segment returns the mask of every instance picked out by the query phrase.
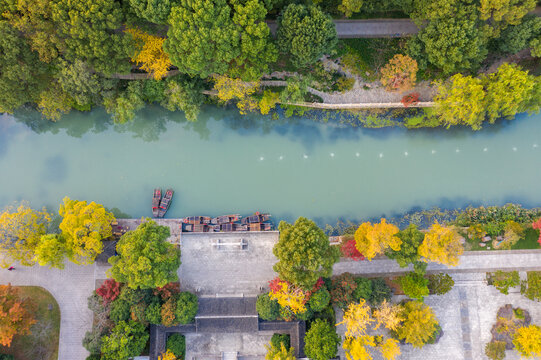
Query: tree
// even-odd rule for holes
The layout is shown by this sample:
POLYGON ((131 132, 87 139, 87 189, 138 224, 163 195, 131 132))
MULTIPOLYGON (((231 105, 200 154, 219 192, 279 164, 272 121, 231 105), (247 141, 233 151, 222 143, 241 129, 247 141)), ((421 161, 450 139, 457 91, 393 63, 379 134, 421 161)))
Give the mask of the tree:
POLYGON ((338 10, 342 12, 347 18, 351 17, 353 13, 355 13, 359 12, 362 6, 363 2, 363 0, 342 0, 341 4, 339 5, 338 6, 338 10))
POLYGON ((135 116, 136 112, 144 107, 143 90, 143 81, 131 81, 127 84, 126 88, 116 93, 110 94, 104 98, 104 105, 107 112, 111 114, 115 123, 125 123, 132 120, 135 116))
POLYGON ((492 341, 488 343, 487 343, 485 347, 485 355, 491 360, 503 360, 505 357, 506 346, 506 342, 504 341, 492 341))
POLYGON ((9 285, 0 285, 0 345, 10 347, 14 335, 26 335, 30 333, 31 326, 37 322, 32 315, 33 311, 30 309, 28 301, 21 299, 17 289, 8 284, 9 285))
POLYGON ((39 99, 37 101, 38 109, 45 118, 52 121, 56 121, 60 120, 61 116, 70 112, 73 101, 67 93, 63 91, 60 85, 56 80, 50 83, 48 88, 43 90, 39 95, 39 99))
POLYGON ((410 272, 405 275, 399 278, 400 285, 405 294, 409 297, 417 300, 422 301, 424 297, 429 295, 429 291, 428 286, 429 281, 424 276, 414 272, 410 272))
POLYGON ((356 243, 355 239, 349 239, 347 240, 343 240, 340 246, 340 250, 343 257, 348 258, 350 258, 356 261, 363 260, 366 258, 358 251, 356 247, 356 243))
POLYGON ((535 8, 536 4, 536 0, 481 0, 479 8, 479 16, 481 20, 488 20, 493 26, 500 27, 505 27, 508 25, 516 25, 520 24, 522 19, 527 13, 535 8))
POLYGON ((169 350, 165 350, 167 351, 163 353, 159 356, 158 360, 177 360, 177 356, 171 351, 169 350))
POLYGON ((185 336, 181 334, 177 333, 175 333, 167 337, 167 344, 166 346, 168 351, 170 351, 176 356, 180 358, 178 359, 184 359, 186 346, 185 336))
POLYGON ((165 99, 161 102, 163 106, 170 111, 183 110, 187 120, 192 122, 196 121, 202 105, 205 99, 205 95, 202 92, 204 86, 203 81, 199 78, 191 78, 181 75, 166 79, 165 99))
POLYGON ((269 345, 265 345, 266 350, 267 348, 267 353, 265 357, 266 360, 296 360, 296 358, 294 354, 294 349, 292 348, 287 349, 285 345, 281 342, 279 348, 275 346, 271 342, 269 345))
POLYGON ((438 68, 442 69, 444 74, 450 74, 462 70, 468 70, 477 68, 488 52, 485 38, 479 29, 475 15, 475 11, 471 7, 463 6, 458 9, 456 14, 430 21, 428 25, 420 31, 417 37, 429 62, 438 68))
POLYGON ((337 355, 337 348, 341 338, 336 333, 334 327, 324 320, 320 319, 316 319, 311 325, 306 334, 304 351, 308 357, 314 360, 327 360, 333 358, 337 355))
POLYGON ((323 287, 317 291, 310 296, 309 303, 311 309, 315 312, 321 311, 325 309, 328 305, 331 299, 331 296, 329 292, 326 288, 323 287))
POLYGON ((486 99, 487 95, 484 89, 482 80, 468 76, 464 76, 461 74, 456 74, 443 83, 438 83, 438 91, 434 99, 435 104, 434 115, 440 118, 443 123, 447 125, 448 128, 453 125, 466 125, 471 126, 473 130, 479 130, 483 121, 485 120, 486 99))
POLYGON ((528 326, 517 329, 514 335, 513 339, 513 343, 518 352, 524 357, 537 357, 541 356, 541 328, 536 325, 530 325, 528 326))
POLYGON ((198 301, 197 296, 189 292, 182 292, 177 295, 177 300, 175 314, 176 319, 178 323, 183 324, 193 323, 198 310, 198 301))
POLYGON ((107 279, 97 290, 96 288, 96 293, 101 296, 105 304, 114 301, 120 294, 121 284, 117 282, 113 279, 107 279))
POLYGON ((65 197, 59 209, 59 214, 63 219, 59 226, 62 233, 66 240, 67 254, 72 261, 78 264, 89 264, 93 263, 95 259, 103 250, 102 240, 112 236, 112 228, 111 224, 115 219, 114 215, 106 210, 103 206, 94 202, 88 203, 86 201, 72 200, 68 197, 65 197))
POLYGON ((275 320, 279 318, 280 307, 277 301, 270 298, 269 294, 267 293, 258 296, 256 303, 256 309, 261 319, 270 321, 275 320))
POLYGON ((395 251, 391 249, 387 249, 385 253, 388 258, 396 260, 400 267, 406 267, 410 264, 415 264, 416 271, 420 266, 418 249, 424 238, 424 234, 419 230, 415 224, 411 224, 405 229, 399 231, 396 235, 402 242, 398 251, 395 251))
POLYGON ((327 277, 331 275, 333 265, 339 258, 338 250, 330 246, 328 237, 314 222, 303 217, 299 217, 293 225, 282 221, 279 225, 280 238, 278 243, 273 247, 273 254, 278 258, 278 262, 274 265, 273 269, 278 273, 281 279, 288 281, 307 290, 312 288, 316 283, 320 277, 327 277))
POLYGON ((536 80, 534 76, 529 75, 527 71, 522 71, 520 67, 515 64, 511 64, 503 63, 495 73, 490 74, 484 79, 486 91, 486 109, 489 122, 492 123, 499 118, 503 117, 508 118, 513 118, 517 113, 525 111, 527 106, 534 95, 534 91, 536 80))
POLYGON ((393 360, 398 356, 401 354, 401 353, 398 341, 394 339, 387 339, 381 343, 378 347, 381 352, 382 355, 385 360, 393 360))
POLYGON ((41 63, 36 54, 32 51, 23 38, 20 37, 17 31, 8 22, 0 20, 0 55, 0 112, 6 112, 11 113, 16 109, 26 103, 36 101, 42 89, 46 87, 48 83, 48 72, 45 64, 41 63))
POLYGON ((129 0, 129 3, 132 9, 135 11, 136 15, 150 22, 160 24, 165 24, 171 11, 171 8, 177 4, 179 0, 129 0))
POLYGON ((110 335, 102 337, 101 356, 102 360, 127 360, 128 358, 140 355, 143 350, 144 349, 149 337, 144 325, 133 321, 126 322, 121 320, 113 329, 110 335))
POLYGON ((128 27, 123 31, 131 35, 134 41, 134 52, 131 56, 131 60, 136 63, 140 64, 141 69, 151 74, 155 80, 162 79, 166 74, 168 70, 172 65, 168 55, 163 48, 164 38, 146 33, 136 28, 128 27))
POLYGON ((97 71, 107 74, 129 71, 128 55, 131 46, 130 39, 114 31, 121 27, 123 19, 121 8, 118 2, 103 0, 82 0, 78 1, 64 0, 55 0, 51 6, 52 18, 59 34, 64 39, 65 45, 64 57, 70 61, 81 60, 86 62, 97 71))
POLYGON ((376 321, 371 315, 371 309, 366 303, 364 299, 360 299, 359 303, 350 303, 347 309, 344 314, 343 319, 338 325, 344 324, 346 326, 346 330, 345 334, 346 338, 359 338, 367 335, 367 331, 369 327, 376 321))
POLYGON ((214 90, 218 91, 217 95, 220 100, 227 102, 233 99, 237 101, 237 106, 241 114, 245 114, 256 109, 258 105, 257 100, 252 96, 259 88, 259 82, 246 82, 239 79, 235 79, 220 75, 214 77, 214 90))
POLYGON ((34 251, 35 256, 34 259, 40 266, 49 266, 52 268, 64 269, 64 261, 67 250, 67 246, 65 238, 62 234, 48 234, 42 236, 39 243, 36 247, 34 251))
POLYGON ((402 305, 402 315, 404 319, 402 325, 398 328, 397 333, 399 339, 411 344, 417 348, 422 348, 438 330, 438 322, 433 311, 429 306, 417 301, 410 301, 402 305))
POLYGON ((307 300, 307 294, 301 288, 278 278, 271 282, 269 295, 271 300, 275 300, 279 304, 281 308, 288 308, 293 314, 298 315, 306 312, 307 309, 305 305, 307 300))
POLYGON ((531 56, 534 57, 541 57, 541 35, 538 36, 538 37, 531 40, 530 42, 531 52, 531 56))
POLYGON ((442 273, 438 273, 440 274, 435 274, 429 275, 428 280, 429 280, 428 287, 431 293, 437 295, 442 295, 450 291, 454 285, 454 281, 452 277, 448 274, 442 273))
POLYGON ((337 306, 345 310, 351 303, 358 299, 355 297, 355 292, 358 286, 356 280, 351 273, 344 273, 332 279, 331 298, 333 305, 337 306))
POLYGON ((373 317, 376 322, 375 329, 377 330, 381 325, 388 329, 395 332, 403 320, 404 320, 401 313, 401 309, 399 305, 395 305, 385 300, 379 305, 379 307, 373 310, 373 317))
POLYGON ((498 50, 504 53, 514 54, 528 47, 528 43, 533 39, 541 35, 541 19, 533 14, 531 15, 525 16, 521 23, 514 26, 510 26, 503 30, 500 37, 494 41, 498 50))
POLYGON ((406 55, 397 54, 380 70, 381 76, 380 80, 383 86, 390 91, 397 90, 401 92, 406 91, 415 86, 416 79, 416 75, 418 68, 417 61, 406 55))
POLYGON ((157 225, 155 221, 148 219, 140 224, 136 230, 130 231, 124 234, 118 242, 116 247, 118 255, 110 258, 109 263, 113 266, 109 271, 112 278, 119 282, 126 283, 126 285, 133 289, 139 288, 145 289, 161 287, 172 281, 178 281, 177 270, 180 265, 180 250, 166 240, 170 235, 169 227, 157 225))
POLYGON ((29 266, 33 265, 35 261, 34 256, 35 249, 39 245, 42 236, 46 233, 48 225, 51 219, 50 214, 46 212, 45 207, 41 210, 34 210, 29 207, 28 204, 23 202, 17 208, 9 207, 4 210, 0 215, 0 248, 7 258, 2 258, 2 267, 8 267, 13 261, 18 261, 23 265, 29 266))
POLYGON ((395 237, 399 230, 398 227, 392 224, 387 224, 386 219, 382 218, 380 223, 376 223, 373 225, 369 222, 365 222, 359 226, 354 235, 356 243, 357 250, 364 255, 366 259, 371 260, 377 255, 381 254, 389 247, 396 251, 400 250, 401 242, 400 238, 395 237))
POLYGON ((286 7, 278 18, 277 43, 280 50, 291 55, 291 60, 296 67, 304 67, 314 63, 325 54, 327 54, 333 50, 337 43, 337 37, 335 27, 330 16, 325 14, 317 7, 298 4, 291 4, 286 7))
POLYGON ((372 357, 366 347, 368 346, 372 347, 376 346, 375 340, 375 336, 364 335, 360 337, 347 337, 343 343, 343 347, 345 351, 346 357, 349 360, 371 360, 372 357))
POLYGON ((449 266, 454 266, 458 265, 459 259, 458 257, 463 253, 464 249, 461 242, 461 239, 457 232, 452 228, 443 226, 435 222, 425 235, 423 242, 419 248, 419 254, 424 257, 429 261, 440 263, 449 266))
POLYGON ((160 314, 161 320, 161 324, 164 326, 168 327, 176 325, 178 325, 175 314, 177 298, 175 297, 170 297, 161 307, 160 314))

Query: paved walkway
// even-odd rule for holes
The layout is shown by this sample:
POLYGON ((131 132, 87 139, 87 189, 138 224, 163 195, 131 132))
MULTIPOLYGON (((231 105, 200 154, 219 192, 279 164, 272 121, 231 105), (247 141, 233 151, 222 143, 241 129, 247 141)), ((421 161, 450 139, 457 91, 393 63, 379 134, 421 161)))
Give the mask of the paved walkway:
POLYGON ((95 286, 94 266, 78 266, 70 262, 66 262, 66 266, 64 270, 51 269, 39 266, 27 267, 15 265, 15 270, 10 272, 1 268, 0 284, 5 284, 35 286, 41 286, 51 293, 59 304, 61 316, 59 353, 58 360, 85 360, 89 354, 82 344, 82 340, 86 332, 91 330, 93 318, 93 313, 87 308, 87 300, 95 286))
MULTIPOLYGON (((535 270, 541 270, 541 250, 512 250, 510 251, 470 251, 461 256, 459 265, 453 268, 449 268, 443 265, 432 263, 428 263, 427 272, 440 272, 442 271, 450 273, 473 272, 484 272, 509 269, 522 271, 535 270)), ((384 257, 370 261, 362 261, 344 260, 334 265, 333 271, 335 275, 346 272, 369 275, 396 274, 412 271, 412 267, 408 268, 400 268, 395 261, 384 257)))
MULTIPOLYGON (((360 19, 356 20, 334 20, 338 37, 339 38, 367 38, 390 37, 399 37, 411 35, 418 33, 419 29, 412 20, 408 19, 360 19)), ((269 27, 272 33, 276 34, 277 25, 275 21, 267 21, 269 27)))

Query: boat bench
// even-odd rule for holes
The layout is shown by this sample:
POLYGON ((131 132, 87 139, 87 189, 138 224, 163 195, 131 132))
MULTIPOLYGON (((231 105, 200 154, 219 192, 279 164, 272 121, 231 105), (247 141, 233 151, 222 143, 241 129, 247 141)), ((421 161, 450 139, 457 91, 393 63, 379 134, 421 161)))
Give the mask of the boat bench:
POLYGON ((221 239, 217 239, 215 243, 212 245, 218 250, 227 250, 231 251, 238 250, 246 250, 248 245, 245 239, 242 239, 238 241, 230 241, 226 242, 221 239))

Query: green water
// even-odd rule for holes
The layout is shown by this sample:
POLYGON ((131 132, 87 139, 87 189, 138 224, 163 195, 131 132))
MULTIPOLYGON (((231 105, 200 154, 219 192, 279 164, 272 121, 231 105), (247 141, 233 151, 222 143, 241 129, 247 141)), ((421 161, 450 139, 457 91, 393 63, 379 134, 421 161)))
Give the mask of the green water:
POLYGON ((48 205, 55 208, 65 195, 78 199, 94 200, 111 208, 116 207, 133 217, 150 216, 152 189, 157 186, 175 188, 175 196, 167 217, 232 213, 247 214, 257 210, 271 212, 276 219, 291 219, 302 215, 333 224, 338 218, 355 220, 406 212, 413 208, 460 207, 471 204, 501 204, 512 201, 532 206, 541 204, 541 115, 521 116, 511 122, 506 122, 475 132, 465 129, 408 131, 401 129, 382 129, 376 130, 344 128, 303 119, 275 121, 261 117, 243 117, 232 111, 208 107, 197 124, 187 123, 181 113, 170 113, 156 107, 147 107, 134 122, 126 125, 112 125, 107 114, 101 110, 71 114, 57 123, 46 122, 33 112, 22 112, 12 116, 0 115, 0 207, 25 198, 34 206, 48 205))

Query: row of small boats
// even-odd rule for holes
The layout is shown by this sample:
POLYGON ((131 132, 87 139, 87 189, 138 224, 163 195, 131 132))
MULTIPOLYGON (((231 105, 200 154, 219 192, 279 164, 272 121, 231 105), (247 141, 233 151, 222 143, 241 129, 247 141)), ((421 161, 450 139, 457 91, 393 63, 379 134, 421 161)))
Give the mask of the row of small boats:
POLYGON ((224 215, 213 218, 206 216, 190 216, 183 219, 182 231, 187 232, 232 232, 255 231, 270 231, 272 228, 272 224, 268 222, 270 219, 271 214, 264 214, 257 212, 255 214, 245 217, 243 217, 239 214, 224 215))
POLYGON ((171 204, 174 191, 171 189, 167 189, 165 194, 162 198, 162 192, 161 188, 155 188, 152 201, 152 211, 153 217, 163 218, 165 214, 169 208, 171 204))

